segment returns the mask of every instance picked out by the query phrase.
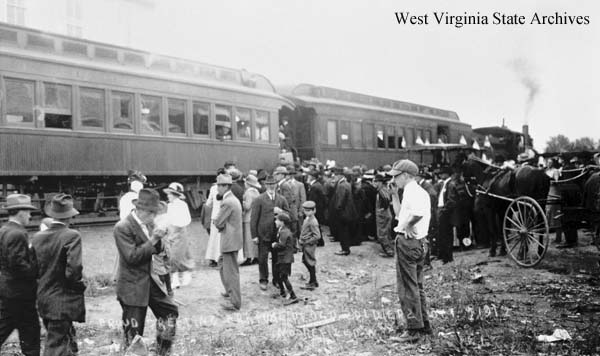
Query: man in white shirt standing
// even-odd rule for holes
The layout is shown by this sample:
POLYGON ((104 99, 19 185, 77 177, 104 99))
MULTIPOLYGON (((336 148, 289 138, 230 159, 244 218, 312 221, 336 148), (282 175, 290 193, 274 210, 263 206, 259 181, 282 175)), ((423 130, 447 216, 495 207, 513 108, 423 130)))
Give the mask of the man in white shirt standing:
POLYGON ((427 237, 431 215, 429 194, 415 181, 419 171, 417 165, 409 160, 400 160, 395 162, 392 169, 388 174, 394 177, 394 182, 398 189, 403 189, 401 205, 397 214, 398 225, 394 229, 396 236, 396 253, 397 287, 402 310, 407 321, 407 328, 399 337, 400 341, 411 342, 417 341, 423 335, 432 333, 427 314, 426 298, 423 286, 423 270, 426 253, 428 248, 427 237))

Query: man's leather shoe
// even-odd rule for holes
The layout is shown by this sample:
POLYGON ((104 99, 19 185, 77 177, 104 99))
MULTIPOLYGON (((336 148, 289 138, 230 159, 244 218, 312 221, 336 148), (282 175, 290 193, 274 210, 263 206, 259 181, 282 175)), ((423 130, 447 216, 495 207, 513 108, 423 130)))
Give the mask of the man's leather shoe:
POLYGON ((337 255, 344 256, 346 256, 350 254, 350 251, 339 251, 334 253, 337 255))
POLYGON ((401 342, 414 342, 418 341, 421 337, 421 334, 417 331, 409 330, 411 331, 407 330, 402 333, 402 334, 398 336, 390 337, 391 342, 392 341, 401 342))
POLYGON ((226 311, 239 311, 239 309, 238 309, 231 304, 225 303, 223 304, 221 304, 221 308, 226 311))
POLYGON ((229 298, 230 296, 228 293, 224 292, 222 292, 221 295, 223 298, 229 298))
POLYGON ((260 283, 260 289, 264 291, 266 291, 268 287, 267 283, 260 283))

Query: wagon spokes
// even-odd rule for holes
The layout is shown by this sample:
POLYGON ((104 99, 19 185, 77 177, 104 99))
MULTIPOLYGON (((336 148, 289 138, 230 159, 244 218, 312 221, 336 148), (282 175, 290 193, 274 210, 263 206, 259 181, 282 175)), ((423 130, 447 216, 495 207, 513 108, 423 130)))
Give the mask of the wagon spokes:
POLYGON ((509 256, 519 265, 525 267, 532 267, 538 264, 544 256, 547 250, 549 229, 547 220, 544 211, 538 203, 530 197, 522 196, 512 201, 505 213, 503 225, 503 232, 504 240, 509 256))

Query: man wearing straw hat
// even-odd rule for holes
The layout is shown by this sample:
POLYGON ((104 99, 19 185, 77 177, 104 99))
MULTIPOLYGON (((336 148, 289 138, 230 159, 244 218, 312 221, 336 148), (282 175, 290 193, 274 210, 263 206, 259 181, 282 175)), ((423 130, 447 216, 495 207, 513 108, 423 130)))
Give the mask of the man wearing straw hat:
POLYGON ((239 201, 230 189, 233 182, 231 176, 227 174, 217 175, 217 189, 222 198, 220 209, 216 218, 214 224, 221 234, 221 256, 219 257, 220 275, 225 291, 222 296, 229 300, 229 303, 222 304, 223 309, 230 311, 235 311, 241 309, 241 296, 239 270, 239 266, 237 260, 238 251, 242 248, 243 241, 242 214, 242 207, 239 201))
POLYGON ((45 212, 52 220, 49 229, 35 234, 32 240, 32 245, 36 253, 39 271, 38 276, 38 310, 48 334, 46 340, 44 355, 67 355, 76 354, 78 349, 73 322, 85 322, 85 313, 84 292, 86 287, 82 279, 82 242, 81 235, 75 230, 69 228, 72 218, 80 213, 73 206, 73 198, 69 195, 58 193, 45 208, 45 212))
POLYGON ((134 203, 136 208, 125 219, 118 222, 114 229, 114 236, 119 255, 119 265, 116 289, 117 298, 122 308, 122 316, 125 339, 125 346, 129 345, 137 335, 143 336, 147 309, 151 308, 157 320, 157 329, 156 338, 158 355, 169 355, 175 334, 178 308, 161 283, 155 280, 151 269, 152 256, 162 251, 161 234, 153 234, 154 224, 153 222, 160 205, 158 191, 151 189, 141 189, 138 198, 134 203))
POLYGON ((8 221, 0 229, 0 347, 14 330, 18 329, 22 353, 27 356, 40 355, 40 329, 38 315, 36 309, 36 281, 37 271, 35 254, 29 247, 28 236, 25 227, 29 222, 31 210, 37 210, 31 203, 31 199, 28 195, 16 194, 7 195, 5 209, 8 210, 8 221))

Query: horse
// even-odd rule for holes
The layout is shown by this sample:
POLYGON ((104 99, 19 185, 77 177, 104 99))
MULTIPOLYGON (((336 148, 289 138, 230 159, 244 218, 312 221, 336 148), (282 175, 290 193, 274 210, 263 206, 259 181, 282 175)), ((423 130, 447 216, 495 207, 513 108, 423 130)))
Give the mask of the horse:
MULTIPOLYGON (((511 199, 520 196, 528 196, 539 202, 545 203, 550 186, 550 179, 543 170, 526 165, 515 168, 503 168, 488 164, 474 156, 469 156, 463 164, 463 175, 466 181, 470 182, 470 187, 476 186, 482 189, 485 193, 476 195, 474 206, 476 240, 481 244, 486 236, 490 236, 490 257, 496 256, 497 245, 502 239, 502 221, 505 213, 511 201, 491 196, 486 193, 511 199)), ((506 255, 506 244, 500 243, 500 255, 506 255)))

